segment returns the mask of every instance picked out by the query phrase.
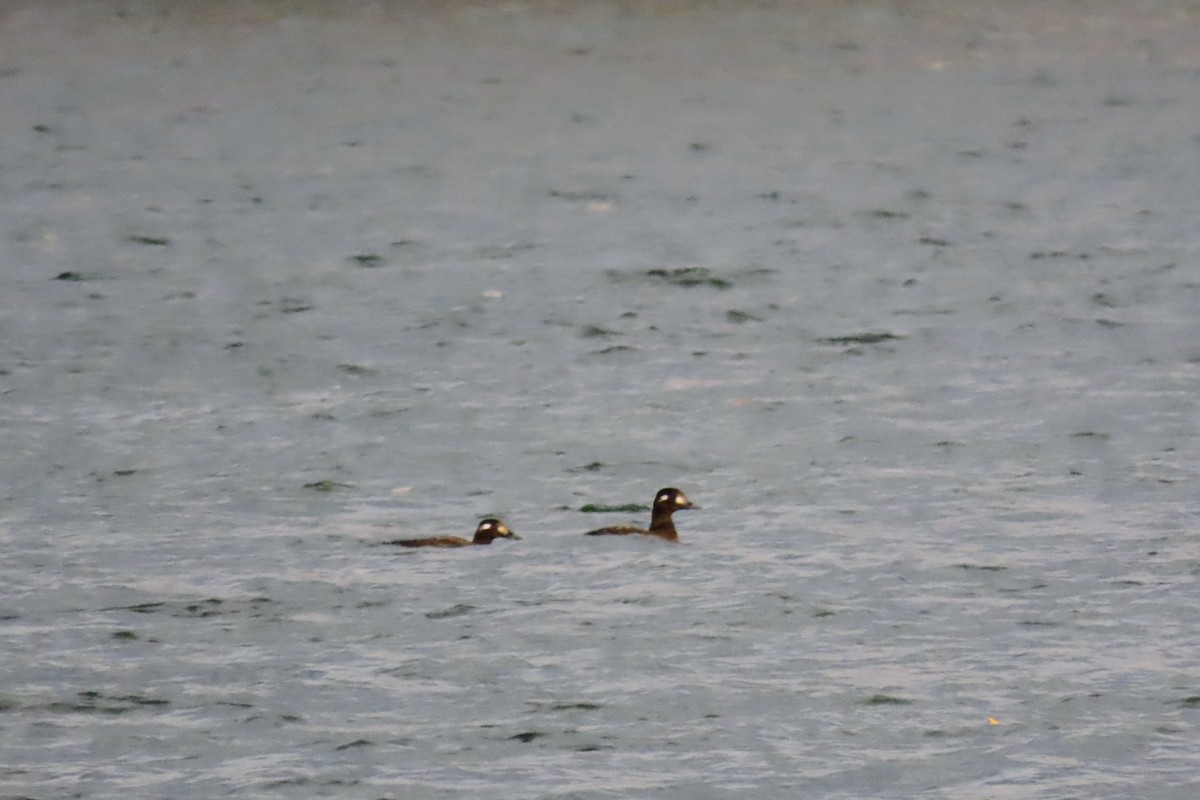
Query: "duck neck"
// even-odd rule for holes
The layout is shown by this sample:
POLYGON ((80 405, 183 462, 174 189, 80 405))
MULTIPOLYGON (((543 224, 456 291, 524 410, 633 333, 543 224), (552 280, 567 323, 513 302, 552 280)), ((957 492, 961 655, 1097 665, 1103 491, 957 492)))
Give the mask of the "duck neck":
POLYGON ((652 534, 671 541, 676 541, 678 537, 673 521, 671 511, 660 511, 656 509, 652 515, 652 520, 648 532, 652 534))

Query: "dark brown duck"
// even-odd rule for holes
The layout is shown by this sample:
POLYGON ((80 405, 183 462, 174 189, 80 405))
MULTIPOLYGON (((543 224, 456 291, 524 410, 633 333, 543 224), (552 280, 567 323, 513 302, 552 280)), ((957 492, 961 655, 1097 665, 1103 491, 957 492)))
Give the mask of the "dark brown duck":
POLYGON ((648 529, 642 529, 635 526, 621 526, 607 527, 587 532, 588 536, 638 534, 655 536, 670 541, 677 541, 678 537, 672 518, 673 513, 678 510, 698 508, 678 488, 662 488, 657 494, 653 504, 651 522, 648 529))
POLYGON ((517 535, 507 528, 499 519, 489 518, 480 522, 471 540, 459 537, 435 537, 393 540, 384 543, 390 545, 397 545, 407 547, 434 547, 445 548, 460 547, 472 545, 488 545, 497 538, 520 539, 517 535))

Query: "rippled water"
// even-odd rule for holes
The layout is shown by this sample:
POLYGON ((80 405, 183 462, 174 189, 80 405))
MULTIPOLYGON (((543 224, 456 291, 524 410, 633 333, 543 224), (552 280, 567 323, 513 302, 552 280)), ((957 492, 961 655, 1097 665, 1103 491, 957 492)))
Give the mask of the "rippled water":
POLYGON ((747 9, 678 5, 206 6, 202 13, 97 5, 63 12, 14 3, 0 19, 0 477, 0 795, 13 797, 714 798, 1189 798, 1196 796, 1200 639, 1196 618, 1200 298, 1195 213, 1200 174, 1195 9, 1167 1, 1131 11, 1121 4, 815 4, 747 9), (581 537, 583 531, 648 515, 581 513, 583 504, 647 504, 660 486, 679 485, 702 509, 678 515, 681 543, 581 537), (461 551, 396 551, 379 543, 406 535, 467 534, 488 515, 500 516, 525 538, 461 551))

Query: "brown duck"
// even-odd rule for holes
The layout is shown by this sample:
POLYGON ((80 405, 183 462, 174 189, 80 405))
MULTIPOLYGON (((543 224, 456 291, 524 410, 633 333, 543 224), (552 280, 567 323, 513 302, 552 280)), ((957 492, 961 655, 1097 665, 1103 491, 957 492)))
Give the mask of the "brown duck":
POLYGON ((390 545, 397 545, 407 547, 428 547, 451 548, 473 545, 490 545, 496 538, 521 539, 517 535, 507 528, 499 519, 489 518, 481 521, 477 527, 471 540, 453 536, 394 540, 384 543, 390 545))
POLYGON ((662 488, 657 494, 653 504, 651 521, 649 529, 642 529, 635 526, 621 526, 607 527, 587 532, 588 536, 638 534, 655 536, 670 541, 677 541, 678 537, 672 518, 673 513, 678 510, 698 508, 677 488, 662 488))

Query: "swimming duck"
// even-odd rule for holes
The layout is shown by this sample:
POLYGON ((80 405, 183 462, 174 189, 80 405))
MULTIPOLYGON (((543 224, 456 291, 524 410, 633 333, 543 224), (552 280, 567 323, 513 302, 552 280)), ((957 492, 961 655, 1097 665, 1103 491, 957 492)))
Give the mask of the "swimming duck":
POLYGON ((698 508, 679 489, 667 487, 658 491, 653 504, 651 521, 649 529, 641 529, 635 526, 621 526, 607 527, 587 532, 588 536, 640 534, 656 536, 669 541, 678 541, 678 536, 672 520, 673 513, 678 510, 698 508))
POLYGON ((390 545, 397 545, 407 547, 436 547, 443 548, 460 547, 472 545, 488 545, 497 538, 520 539, 517 535, 507 528, 499 519, 489 518, 481 521, 475 531, 473 538, 469 540, 459 537, 435 537, 393 540, 384 543, 390 545))

